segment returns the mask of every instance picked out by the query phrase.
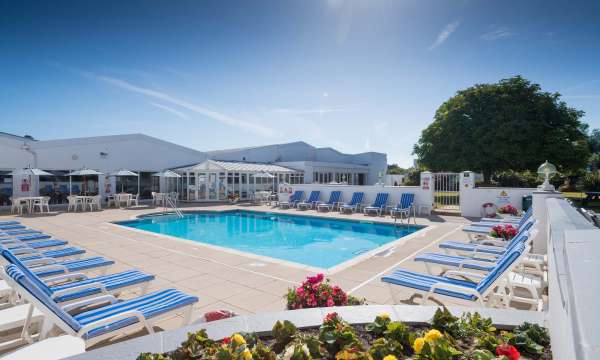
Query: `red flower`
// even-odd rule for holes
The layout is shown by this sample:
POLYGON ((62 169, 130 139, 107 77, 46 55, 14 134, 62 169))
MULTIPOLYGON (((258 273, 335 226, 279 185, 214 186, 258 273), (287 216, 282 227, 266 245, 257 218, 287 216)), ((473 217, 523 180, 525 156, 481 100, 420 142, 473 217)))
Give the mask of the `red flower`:
POLYGON ((323 281, 324 277, 325 276, 321 273, 315 276, 311 276, 307 277, 307 282, 314 285, 315 284, 317 284, 323 281))
POLYGON ((223 337, 222 343, 225 344, 230 344, 231 342, 231 338, 229 337, 225 337, 224 339, 223 337))
POLYGON ((332 313, 327 314, 324 320, 326 321, 324 322, 330 322, 336 319, 338 315, 336 312, 332 312, 332 313))
POLYGON ((335 305, 334 301, 332 297, 328 297, 330 298, 327 298, 327 303, 325 304, 329 307, 331 307, 335 305))
POLYGON ((517 349, 513 346, 505 343, 506 344, 501 344, 497 346, 496 351, 496 355, 498 356, 502 356, 502 355, 506 356, 509 360, 519 360, 520 356, 520 354, 517 349))

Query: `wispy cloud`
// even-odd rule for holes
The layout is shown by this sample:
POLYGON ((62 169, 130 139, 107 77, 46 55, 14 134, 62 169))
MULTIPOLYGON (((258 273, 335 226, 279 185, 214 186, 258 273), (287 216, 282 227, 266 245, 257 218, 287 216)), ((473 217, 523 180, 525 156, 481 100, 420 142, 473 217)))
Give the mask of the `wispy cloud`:
POLYGON ((438 35, 436 39, 428 48, 428 50, 432 50, 442 45, 459 26, 460 25, 460 21, 454 21, 454 22, 447 24, 438 35))
POLYGON ((503 26, 492 26, 490 30, 480 36, 482 40, 491 41, 505 39, 516 35, 516 33, 512 31, 511 30, 510 28, 503 26))
POLYGON ((302 115, 319 115, 321 116, 327 114, 347 111, 347 109, 337 108, 327 108, 305 109, 283 108, 276 108, 269 111, 276 114, 302 115))
POLYGON ((186 114, 182 112, 168 106, 156 103, 151 102, 150 104, 160 109, 164 110, 173 114, 183 119, 189 119, 189 116, 186 114))
POLYGON ((92 72, 82 71, 81 74, 88 78, 103 82, 112 86, 120 88, 130 92, 136 93, 165 102, 204 116, 230 126, 253 132, 257 134, 270 137, 276 135, 276 131, 270 128, 257 124, 248 122, 244 120, 236 118, 178 98, 164 92, 158 91, 133 84, 127 81, 113 77, 96 74, 92 72))

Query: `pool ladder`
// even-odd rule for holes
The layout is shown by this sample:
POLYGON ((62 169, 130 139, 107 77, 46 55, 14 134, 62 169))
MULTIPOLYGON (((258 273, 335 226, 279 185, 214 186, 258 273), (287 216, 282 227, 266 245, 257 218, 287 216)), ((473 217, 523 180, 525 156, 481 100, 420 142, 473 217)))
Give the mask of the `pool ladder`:
MULTIPOLYGON (((166 197, 166 201, 165 205, 167 205, 171 207, 178 218, 183 218, 183 215, 179 208, 177 207, 170 197, 166 197)), ((165 206, 165 211, 166 213, 167 206, 165 206)))

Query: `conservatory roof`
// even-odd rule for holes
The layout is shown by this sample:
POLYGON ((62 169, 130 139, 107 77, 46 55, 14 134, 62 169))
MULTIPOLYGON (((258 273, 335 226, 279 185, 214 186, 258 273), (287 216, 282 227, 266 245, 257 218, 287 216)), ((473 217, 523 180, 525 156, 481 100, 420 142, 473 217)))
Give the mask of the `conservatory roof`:
POLYGON ((199 164, 175 169, 179 172, 212 170, 234 172, 252 172, 256 173, 260 172, 275 173, 294 173, 300 171, 278 165, 261 163, 236 162, 226 161, 207 160, 204 162, 199 164))

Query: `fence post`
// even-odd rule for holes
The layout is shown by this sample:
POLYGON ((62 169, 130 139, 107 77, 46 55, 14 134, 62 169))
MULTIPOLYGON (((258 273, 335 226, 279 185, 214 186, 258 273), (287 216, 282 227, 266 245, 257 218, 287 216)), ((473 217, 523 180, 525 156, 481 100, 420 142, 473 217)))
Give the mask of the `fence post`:
POLYGON ((434 203, 434 197, 433 193, 434 191, 433 174, 428 171, 422 171, 420 174, 420 186, 423 191, 423 199, 419 199, 419 204, 424 205, 430 206, 433 211, 434 203))
POLYGON ((468 197, 473 196, 473 192, 475 188, 475 173, 472 171, 464 171, 460 173, 459 190, 459 201, 461 213, 464 217, 463 210, 463 206, 464 202, 468 197))
POLYGON ((548 250, 548 239, 549 227, 547 219, 547 208, 546 199, 551 198, 563 198, 564 196, 559 191, 545 191, 539 190, 532 193, 532 202, 533 216, 537 221, 536 225, 539 230, 536 237, 532 241, 532 252, 536 254, 547 254, 548 250))

